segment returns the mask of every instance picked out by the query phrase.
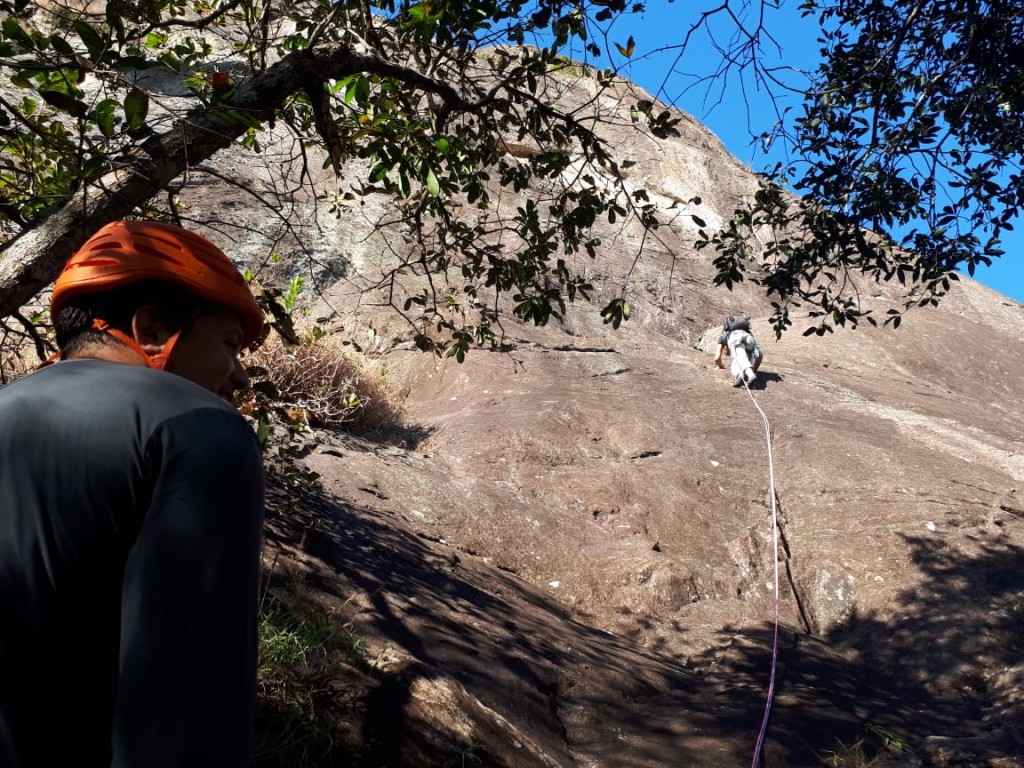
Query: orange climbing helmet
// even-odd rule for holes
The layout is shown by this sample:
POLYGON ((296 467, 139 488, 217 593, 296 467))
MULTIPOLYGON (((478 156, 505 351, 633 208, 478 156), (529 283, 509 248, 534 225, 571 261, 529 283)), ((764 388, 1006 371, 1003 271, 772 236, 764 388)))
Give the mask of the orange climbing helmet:
POLYGON ((246 346, 258 337, 265 319, 243 277, 225 254, 213 243, 201 236, 174 225, 148 221, 117 221, 106 225, 97 232, 70 258, 56 282, 51 301, 51 312, 55 315, 70 297, 117 289, 136 282, 154 280, 175 284, 213 303, 236 311, 241 316, 246 346))

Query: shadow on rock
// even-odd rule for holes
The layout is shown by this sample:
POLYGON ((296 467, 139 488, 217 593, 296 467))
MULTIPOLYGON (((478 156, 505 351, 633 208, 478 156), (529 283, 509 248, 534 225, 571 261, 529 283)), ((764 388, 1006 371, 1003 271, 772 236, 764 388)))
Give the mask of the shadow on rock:
POLYGON ((357 592, 370 603, 358 621, 362 631, 384 640, 408 660, 389 672, 401 678, 383 680, 367 700, 363 730, 377 765, 439 765, 438 754, 422 763, 416 755, 429 754, 423 731, 438 730, 438 699, 454 700, 463 714, 477 712, 470 747, 482 729, 492 729, 488 765, 530 766, 575 765, 590 757, 602 766, 613 753, 615 766, 715 766, 747 761, 763 702, 710 686, 674 660, 662 658, 627 641, 572 620, 558 603, 518 578, 403 530, 392 516, 319 499, 312 517, 295 514, 272 521, 270 535, 283 544, 298 545, 331 569, 314 578, 316 588, 345 601, 357 592), (433 696, 434 713, 423 712, 433 696))
MULTIPOLYGON (((459 757, 458 749, 477 751, 474 764, 525 768, 556 765, 635 766, 687 765, 693 767, 748 764, 762 719, 771 668, 773 628, 723 630, 716 648, 683 664, 572 619, 556 601, 516 576, 405 530, 400 517, 321 499, 306 499, 305 512, 274 520, 271 533, 283 543, 299 545, 327 567, 317 579, 317 588, 344 601, 361 594, 366 605, 359 627, 397 650, 404 660, 378 676, 377 688, 366 697, 363 732, 375 766, 438 765, 459 757)), ((993 728, 982 717, 993 705, 985 680, 995 669, 1020 662, 1024 555, 1019 548, 994 544, 972 557, 929 540, 909 538, 915 563, 927 577, 922 588, 902 595, 896 620, 856 615, 843 631, 823 640, 782 627, 776 694, 762 764, 764 768, 818 766, 839 745, 863 743, 876 750, 905 748, 937 765, 973 764, 935 756, 931 736, 953 737, 990 756, 1014 754, 991 739, 993 728)))
MULTIPOLYGON (((843 745, 863 744, 869 755, 884 752, 904 753, 933 766, 1019 766, 1016 756, 1024 753, 1024 704, 1017 685, 1022 676, 1005 674, 1021 668, 1024 645, 1024 550, 1013 545, 990 543, 971 556, 930 538, 905 537, 925 582, 899 596, 895 619, 855 615, 846 628, 823 640, 787 631, 782 632, 775 697, 765 752, 765 766, 812 766, 843 745)), ((771 631, 722 634, 720 648, 693 662, 700 667, 715 666, 737 691, 757 686, 767 689, 771 660, 771 631)))
POLYGON ((768 384, 780 384, 784 381, 784 377, 780 374, 774 372, 758 371, 757 377, 753 383, 748 387, 752 390, 759 390, 763 391, 768 389, 768 384))

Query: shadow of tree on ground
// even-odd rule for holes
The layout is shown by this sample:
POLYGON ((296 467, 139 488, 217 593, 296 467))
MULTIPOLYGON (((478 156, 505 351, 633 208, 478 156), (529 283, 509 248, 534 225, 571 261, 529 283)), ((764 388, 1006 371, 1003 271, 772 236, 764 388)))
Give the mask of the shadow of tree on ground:
MULTIPOLYGON (((427 718, 417 716, 410 692, 418 680, 450 680, 507 723, 474 764, 524 768, 541 763, 528 760, 520 740, 529 739, 534 752, 571 766, 587 755, 615 755, 614 766, 715 766, 748 764, 764 710, 770 667, 772 629, 731 631, 728 654, 693 661, 693 667, 715 671, 699 675, 677 662, 573 620, 553 598, 521 580, 406 530, 398 517, 318 497, 308 497, 298 511, 271 521, 268 534, 279 543, 301 547, 327 567, 314 586, 344 602, 358 592, 373 606, 360 617, 360 626, 415 660, 396 671, 365 670, 368 690, 362 711, 363 766, 428 766, 458 758, 459 745, 427 718)), ((879 750, 888 737, 917 751, 927 736, 942 735, 971 739, 993 730, 982 720, 989 702, 985 681, 989 670, 1021 661, 1024 551, 992 541, 972 555, 944 547, 940 541, 907 537, 923 579, 919 588, 901 595, 893 617, 855 616, 844 631, 819 640, 783 627, 777 688, 762 767, 818 766, 831 749, 869 737, 879 750)))
MULTIPOLYGON (((1024 752, 1012 730, 1019 727, 1023 711, 1008 714, 1016 723, 991 718, 993 708, 999 709, 998 693, 991 690, 988 682, 993 672, 1022 663, 1024 654, 1024 549, 996 541, 981 544, 973 554, 951 548, 939 539, 904 537, 923 578, 918 587, 900 594, 891 617, 855 615, 845 629, 821 640, 786 631, 780 654, 776 697, 769 732, 765 766, 821 765, 820 759, 840 743, 849 745, 863 739, 875 751, 904 746, 932 765, 988 766, 993 759, 1011 759, 1024 752), (954 748, 938 758, 929 754, 930 737, 941 737, 954 748)), ((759 679, 766 689, 770 667, 771 635, 768 629, 746 636, 726 659, 716 659, 719 668, 739 686, 752 685, 759 679)))

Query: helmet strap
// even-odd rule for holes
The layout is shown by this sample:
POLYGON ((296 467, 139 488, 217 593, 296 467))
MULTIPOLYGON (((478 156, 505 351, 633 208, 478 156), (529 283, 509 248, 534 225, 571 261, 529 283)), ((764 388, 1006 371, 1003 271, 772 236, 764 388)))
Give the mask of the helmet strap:
POLYGON ((92 329, 99 332, 108 334, 128 347, 139 356, 148 367, 158 370, 165 370, 174 347, 187 323, 172 334, 162 346, 159 352, 152 354, 147 353, 135 339, 122 331, 112 327, 104 319, 94 318, 92 325, 92 329))

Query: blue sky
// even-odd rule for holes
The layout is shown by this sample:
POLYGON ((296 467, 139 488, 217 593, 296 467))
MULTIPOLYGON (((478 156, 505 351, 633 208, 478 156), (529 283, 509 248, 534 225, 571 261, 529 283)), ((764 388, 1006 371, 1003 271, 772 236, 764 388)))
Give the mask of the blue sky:
MULTIPOLYGON (((725 48, 733 26, 715 22, 710 37, 705 29, 693 34, 684 56, 678 58, 678 46, 699 17, 699 11, 719 4, 715 2, 692 3, 650 0, 644 13, 625 16, 615 23, 606 45, 617 44, 625 46, 631 35, 635 41, 635 51, 630 61, 616 54, 612 61, 628 77, 661 99, 690 113, 710 128, 734 155, 758 171, 783 158, 773 150, 767 156, 750 138, 770 128, 778 117, 768 90, 751 79, 732 75, 702 84, 700 79, 713 76, 723 59, 714 42, 725 48)), ((804 81, 799 72, 813 69, 818 59, 817 26, 813 17, 801 18, 797 0, 785 0, 779 10, 771 10, 764 20, 777 45, 766 45, 759 51, 762 61, 780 81, 798 86, 804 81)), ((995 261, 992 267, 976 270, 975 279, 1024 304, 1024 221, 1004 242, 1005 256, 995 261)), ((773 85, 778 106, 798 107, 799 96, 786 93, 783 86, 773 85)), ((581 50, 573 58, 587 59, 581 50)), ((749 7, 760 8, 760 2, 750 2, 749 7)), ((600 45, 605 48, 605 41, 595 40, 600 45)))

